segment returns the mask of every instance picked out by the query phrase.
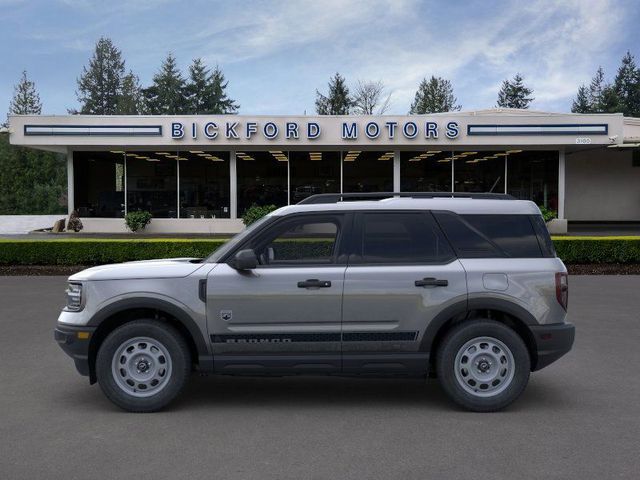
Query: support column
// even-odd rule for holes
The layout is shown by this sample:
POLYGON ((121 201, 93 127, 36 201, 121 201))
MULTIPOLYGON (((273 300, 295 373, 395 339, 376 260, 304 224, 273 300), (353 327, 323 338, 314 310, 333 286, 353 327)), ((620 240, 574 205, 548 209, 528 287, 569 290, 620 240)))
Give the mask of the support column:
POLYGON ((126 216, 128 212, 128 199, 127 178, 127 158, 128 158, 126 154, 123 154, 124 184, 124 214, 126 218, 126 216))
POLYGON ((393 192, 401 192, 401 176, 400 178, 401 173, 400 152, 399 150, 394 150, 393 167, 393 192))
POLYGON ((451 192, 454 193, 455 191, 455 159, 453 158, 454 154, 452 150, 450 153, 451 169, 451 192))
POLYGON ((340 192, 338 193, 344 193, 343 187, 344 177, 344 173, 343 169, 344 163, 343 156, 344 158, 344 153, 341 149, 340 154, 340 192))
POLYGON ((568 222, 565 216, 565 178, 566 172, 565 151, 564 147, 558 151, 559 157, 558 182, 558 218, 550 221, 547 225, 548 229, 551 234, 566 234, 568 231, 568 222))
POLYGON ((237 213, 237 180, 236 157, 236 151, 231 149, 230 154, 230 218, 234 220, 238 218, 237 213))
POLYGON ((505 161, 504 168, 504 193, 507 194, 508 192, 508 159, 509 155, 508 154, 504 156, 505 161))
POLYGON ((559 152, 559 159, 558 182, 558 219, 565 220, 565 183, 566 169, 565 150, 563 147, 559 152))
POLYGON ((290 163, 291 165, 290 152, 288 151, 286 152, 287 158, 287 205, 290 205, 291 195, 291 180, 290 163))
MULTIPOLYGON (((180 161, 179 159, 175 159, 176 163, 176 181, 177 195, 176 199, 177 203, 176 208, 177 206, 176 213, 177 211, 176 218, 180 220, 180 161)), ((179 157, 180 153, 178 153, 179 157)))
POLYGON ((69 147, 67 150, 67 180, 68 214, 69 216, 75 207, 74 192, 74 175, 73 156, 73 152, 69 147))

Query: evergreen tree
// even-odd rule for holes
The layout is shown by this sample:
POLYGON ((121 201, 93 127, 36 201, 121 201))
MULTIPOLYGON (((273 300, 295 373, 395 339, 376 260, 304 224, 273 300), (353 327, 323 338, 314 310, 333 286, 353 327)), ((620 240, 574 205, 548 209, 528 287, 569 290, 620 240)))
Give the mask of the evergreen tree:
POLYGON ((578 90, 576 97, 572 103, 571 112, 574 113, 591 113, 591 104, 589 100, 589 93, 587 88, 583 85, 581 85, 578 90))
POLYGON ((153 78, 153 85, 143 91, 148 109, 150 114, 163 115, 171 115, 185 113, 189 111, 185 89, 185 81, 177 66, 175 58, 170 52, 164 60, 159 72, 153 78))
POLYGON ((503 81, 501 89, 498 96, 497 106, 505 108, 527 109, 534 98, 529 96, 533 93, 533 90, 525 86, 523 77, 518 72, 511 81, 507 79, 503 81))
POLYGON ((35 214, 63 214, 67 212, 66 199, 67 180, 66 165, 66 157, 60 154, 9 145, 9 134, 0 134, 0 215, 35 214))
POLYGON ((605 79, 603 68, 600 65, 590 83, 589 88, 588 98, 590 105, 591 113, 599 113, 603 112, 602 107, 602 102, 603 92, 607 86, 605 79))
POLYGON ((223 73, 220 68, 216 66, 209 81, 213 95, 212 110, 208 113, 221 114, 236 114, 240 106, 234 100, 229 98, 226 93, 226 89, 228 85, 228 81, 226 81, 223 73))
POLYGON ((120 92, 117 101, 117 105, 116 109, 118 114, 125 115, 136 115, 144 113, 144 103, 141 88, 138 77, 131 71, 123 77, 120 92))
POLYGON ((634 56, 628 51, 623 58, 614 81, 613 86, 621 107, 621 111, 627 116, 640 116, 640 69, 636 66, 634 56))
POLYGON ((461 109, 460 105, 456 104, 457 100, 453 92, 453 88, 450 81, 440 77, 431 76, 429 80, 425 78, 422 80, 415 95, 414 101, 411 105, 410 114, 424 114, 442 112, 457 111, 461 109))
POLYGON ((125 68, 125 64, 120 50, 116 48, 110 39, 101 37, 96 44, 95 50, 88 67, 83 67, 83 73, 77 81, 78 87, 76 94, 81 106, 79 113, 83 114, 110 115, 118 113, 118 104, 125 68))
POLYGON ((326 96, 316 90, 316 110, 319 115, 348 115, 354 103, 349 94, 349 90, 343 77, 337 72, 335 76, 330 79, 328 95, 326 96))
POLYGON ((529 108, 529 104, 535 99, 530 96, 534 91, 530 88, 526 87, 524 83, 524 78, 518 73, 516 73, 512 80, 506 80, 502 82, 502 86, 498 94, 498 107, 509 108, 529 108))
POLYGON ((622 112, 624 108, 613 85, 607 84, 602 91, 598 108, 597 113, 613 113, 622 112))
POLYGON ((231 99, 227 97, 226 90, 228 83, 225 79, 224 74, 218 66, 211 72, 200 58, 194 60, 189 69, 189 79, 185 89, 189 113, 194 114, 230 114, 237 113, 239 106, 231 99))
MULTIPOLYGON (((23 214, 62 214, 66 212, 66 190, 67 186, 66 159, 63 155, 10 145, 8 133, 0 133, 0 214, 8 215, 23 214)), ((42 106, 34 83, 27 78, 26 71, 23 71, 20 82, 15 86, 14 95, 9 108, 9 114, 41 114, 42 106)))
POLYGON ((206 111, 209 105, 211 95, 209 90, 208 79, 210 74, 209 70, 204 63, 201 58, 196 58, 189 67, 189 78, 185 88, 185 94, 188 105, 189 113, 192 114, 211 113, 206 111))
POLYGON ((42 106, 39 95, 36 90, 34 82, 28 79, 26 70, 22 72, 20 81, 14 88, 14 94, 9 107, 9 114, 25 115, 28 114, 41 114, 42 106))

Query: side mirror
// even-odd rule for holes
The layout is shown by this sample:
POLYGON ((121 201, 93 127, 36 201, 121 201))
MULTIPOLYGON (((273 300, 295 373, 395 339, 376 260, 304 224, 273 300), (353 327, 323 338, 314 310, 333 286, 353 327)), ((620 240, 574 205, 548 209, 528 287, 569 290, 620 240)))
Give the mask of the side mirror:
POLYGON ((233 264, 233 268, 240 270, 251 270, 256 268, 258 264, 258 260, 256 255, 253 249, 245 249, 237 252, 234 258, 233 264))

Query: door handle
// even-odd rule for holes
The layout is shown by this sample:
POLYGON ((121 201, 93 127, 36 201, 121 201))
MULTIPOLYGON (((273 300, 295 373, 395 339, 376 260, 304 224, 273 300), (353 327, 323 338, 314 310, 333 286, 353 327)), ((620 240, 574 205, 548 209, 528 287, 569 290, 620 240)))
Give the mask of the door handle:
POLYGON ((298 288, 327 288, 331 287, 331 281, 324 281, 316 279, 306 279, 308 280, 298 282, 297 284, 298 288))
POLYGON ((428 277, 421 280, 415 280, 415 287, 427 287, 431 286, 436 287, 441 287, 448 286, 448 280, 444 279, 437 279, 432 277, 428 277))

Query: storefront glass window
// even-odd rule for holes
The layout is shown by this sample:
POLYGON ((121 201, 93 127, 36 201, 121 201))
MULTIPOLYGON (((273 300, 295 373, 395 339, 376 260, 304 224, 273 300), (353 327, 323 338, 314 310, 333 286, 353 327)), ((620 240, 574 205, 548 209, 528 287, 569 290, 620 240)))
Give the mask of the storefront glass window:
POLYGON ((254 204, 261 206, 274 204, 279 207, 288 204, 288 153, 281 151, 236 152, 238 217, 241 217, 250 206, 254 204))
POLYGON ((454 180, 455 192, 473 192, 496 193, 505 193, 505 159, 507 154, 503 151, 453 151, 454 171, 454 180))
POLYGON ((519 199, 531 200, 538 204, 557 211, 558 205, 558 172, 559 156, 558 151, 531 151, 511 150, 508 156, 508 182, 508 193, 519 199))
POLYGON ((405 192, 451 192, 451 177, 452 173, 451 164, 451 159, 452 153, 448 151, 432 150, 426 150, 422 151, 413 151, 401 152, 401 190, 405 192))
POLYGON ((343 152, 343 192, 384 192, 393 190, 393 159, 394 155, 392 150, 378 151, 353 151, 343 152))
POLYGON ((99 217, 116 218, 124 216, 124 152, 86 152, 74 152, 73 156, 74 172, 74 194, 75 208, 78 212, 80 217, 99 217))
POLYGON ((180 211, 180 218, 230 218, 230 188, 229 165, 229 152, 193 151, 178 152, 180 211))
POLYGON ((156 218, 177 218, 177 168, 178 154, 174 152, 159 152, 147 151, 133 152, 127 151, 127 211, 147 210, 156 218))
POLYGON ((334 152, 318 151, 316 152, 289 152, 290 168, 290 202, 294 204, 312 195, 322 193, 340 193, 340 152, 334 152))

